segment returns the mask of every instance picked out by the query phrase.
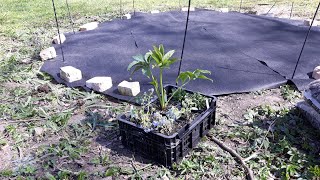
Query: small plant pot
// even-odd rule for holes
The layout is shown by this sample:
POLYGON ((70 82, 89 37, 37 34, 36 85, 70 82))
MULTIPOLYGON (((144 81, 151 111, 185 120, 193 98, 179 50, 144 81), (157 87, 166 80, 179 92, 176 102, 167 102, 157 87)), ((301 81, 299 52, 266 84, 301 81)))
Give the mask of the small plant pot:
MULTIPOLYGON (((126 115, 122 115, 118 116, 118 120, 120 132, 121 140, 123 145, 131 150, 140 154, 146 158, 151 159, 162 165, 166 167, 172 167, 173 164, 181 161, 186 154, 189 152, 196 146, 202 137, 204 137, 215 124, 216 101, 217 101, 216 97, 200 94, 211 99, 210 107, 206 110, 200 113, 201 114, 187 124, 184 124, 179 130, 171 135, 166 135, 156 132, 145 132, 145 130, 131 121, 126 115)), ((177 88, 177 86, 167 85, 165 88, 168 93, 172 92, 172 90, 177 88)), ((193 93, 195 92, 183 89, 188 93, 193 93)))

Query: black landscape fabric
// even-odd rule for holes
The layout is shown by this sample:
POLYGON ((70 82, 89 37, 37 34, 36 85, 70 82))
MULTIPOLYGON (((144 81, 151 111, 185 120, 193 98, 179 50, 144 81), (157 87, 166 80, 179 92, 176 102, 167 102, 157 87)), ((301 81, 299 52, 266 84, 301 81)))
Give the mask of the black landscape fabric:
MULTIPOLYGON (((315 67, 320 64, 319 58, 320 54, 320 31, 316 28, 312 31, 299 65, 294 79, 291 79, 308 27, 304 26, 302 22, 268 17, 237 13, 223 13, 206 10, 198 10, 190 13, 190 20, 182 66, 182 71, 192 71, 198 68, 209 70, 213 73, 209 77, 213 79, 213 83, 203 80, 196 80, 187 85, 188 89, 198 91, 210 95, 216 95, 247 92, 276 87, 284 84, 290 79, 301 90, 311 81, 310 74, 315 67)), ((54 45, 58 55, 55 59, 46 61, 40 70, 49 73, 57 82, 65 84, 70 87, 85 87, 85 81, 96 76, 111 76, 113 81, 113 88, 103 93, 119 99, 133 101, 132 97, 121 96, 117 90, 117 85, 124 80, 130 80, 130 74, 127 70, 127 66, 132 60, 132 56, 145 53, 155 45, 163 44, 167 50, 176 49, 175 57, 180 58, 183 40, 186 17, 186 12, 171 11, 157 14, 137 13, 131 20, 122 20, 118 19, 100 24, 95 30, 66 35, 67 39, 62 45, 65 57, 65 62, 63 62, 59 45, 54 45), (67 83, 59 77, 60 67, 69 65, 82 70, 83 80, 71 83, 67 83)), ((165 70, 164 80, 166 84, 174 84, 178 71, 178 62, 169 69, 165 70)), ((140 83, 142 93, 150 88, 148 79, 139 72, 131 78, 140 83)))

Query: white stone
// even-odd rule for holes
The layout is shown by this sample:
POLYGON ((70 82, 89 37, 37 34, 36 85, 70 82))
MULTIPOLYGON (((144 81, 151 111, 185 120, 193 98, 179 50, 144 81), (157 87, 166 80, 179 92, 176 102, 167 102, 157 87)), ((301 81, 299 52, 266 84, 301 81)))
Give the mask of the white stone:
POLYGON ((154 10, 150 12, 152 13, 150 14, 157 14, 161 12, 158 10, 154 10))
POLYGON ((0 123, 0 134, 2 134, 5 130, 5 129, 4 125, 1 125, 0 123))
MULTIPOLYGON (((188 11, 188 7, 184 7, 180 10, 184 11, 188 11)), ((190 7, 190 11, 195 11, 195 8, 194 7, 190 7)))
POLYGON ((112 86, 112 78, 110 77, 95 77, 86 81, 86 86, 89 88, 95 90, 93 91, 103 92, 111 88, 112 86))
POLYGON ((165 175, 160 179, 165 180, 171 180, 165 175))
POLYGON ((229 9, 227 8, 220 8, 219 11, 223 13, 228 13, 229 11, 229 9))
POLYGON ((66 81, 71 83, 72 82, 77 81, 82 79, 82 75, 81 70, 78 69, 71 66, 65 66, 60 68, 60 77, 66 81))
POLYGON ((320 66, 317 66, 314 70, 312 76, 313 78, 317 80, 318 79, 320 79, 320 66))
POLYGON ((97 22, 93 22, 85 24, 81 26, 80 27, 80 31, 87 31, 92 30, 97 28, 99 23, 97 22))
POLYGON ((60 34, 60 37, 59 36, 59 35, 53 37, 53 42, 56 44, 61 44, 64 43, 66 39, 66 38, 64 34, 60 34), (61 37, 61 43, 60 43, 60 39, 61 37))
POLYGON ((139 82, 134 82, 122 81, 118 86, 118 90, 120 93, 121 94, 127 96, 135 96, 140 93, 140 86, 139 82))
POLYGON ((50 47, 50 48, 45 49, 40 52, 40 54, 39 54, 42 60, 47 60, 55 58, 57 56, 56 53, 55 49, 54 47, 50 47))
POLYGON ((39 136, 43 135, 43 134, 45 130, 45 129, 40 127, 36 127, 35 129, 34 127, 34 134, 35 136, 39 136))
POLYGON ((29 64, 31 61, 31 59, 27 58, 23 59, 21 59, 21 62, 24 64, 29 64))
POLYGON ((122 17, 125 19, 131 19, 131 14, 126 14, 122 17))
MULTIPOLYGON (((312 22, 312 20, 310 19, 306 20, 304 20, 304 25, 306 26, 310 26, 312 22)), ((316 20, 315 19, 312 25, 313 26, 318 26, 319 24, 320 23, 316 20)))

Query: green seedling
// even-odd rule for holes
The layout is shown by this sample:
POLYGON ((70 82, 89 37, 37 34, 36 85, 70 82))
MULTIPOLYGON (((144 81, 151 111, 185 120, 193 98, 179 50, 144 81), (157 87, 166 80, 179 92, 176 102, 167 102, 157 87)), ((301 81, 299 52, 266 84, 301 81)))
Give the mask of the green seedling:
MULTIPOLYGON (((133 74, 139 70, 141 70, 143 75, 147 76, 151 80, 150 84, 152 84, 160 103, 160 107, 162 110, 166 109, 168 104, 175 94, 172 94, 171 97, 168 97, 166 92, 164 86, 163 74, 165 69, 169 69, 171 65, 178 61, 177 59, 172 57, 175 52, 174 50, 170 50, 169 52, 165 53, 164 46, 160 45, 159 47, 154 46, 152 51, 151 50, 143 56, 144 55, 138 55, 133 57, 134 61, 128 65, 128 71, 132 70, 131 74, 133 74), (155 76, 154 69, 159 69, 159 77, 155 76)), ((181 82, 180 88, 181 88, 188 84, 191 80, 202 79, 213 81, 204 74, 211 74, 210 71, 198 69, 192 72, 188 71, 180 73, 176 80, 177 83, 181 82)))

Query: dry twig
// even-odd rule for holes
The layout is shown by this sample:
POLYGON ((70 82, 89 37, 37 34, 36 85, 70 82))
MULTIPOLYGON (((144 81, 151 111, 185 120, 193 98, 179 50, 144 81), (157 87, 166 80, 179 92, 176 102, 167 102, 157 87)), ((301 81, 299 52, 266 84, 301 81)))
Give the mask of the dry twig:
POLYGON ((208 135, 206 135, 210 138, 209 139, 213 141, 218 145, 224 150, 230 153, 235 159, 235 160, 243 166, 246 172, 247 179, 252 180, 254 180, 255 179, 253 173, 253 172, 246 164, 241 156, 234 150, 228 147, 221 141, 209 134, 208 135))
POLYGON ((24 123, 36 121, 42 121, 46 119, 29 119, 27 120, 13 120, 1 122, 0 125, 12 124, 19 123, 24 123))

